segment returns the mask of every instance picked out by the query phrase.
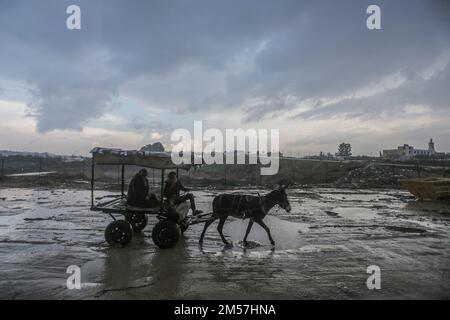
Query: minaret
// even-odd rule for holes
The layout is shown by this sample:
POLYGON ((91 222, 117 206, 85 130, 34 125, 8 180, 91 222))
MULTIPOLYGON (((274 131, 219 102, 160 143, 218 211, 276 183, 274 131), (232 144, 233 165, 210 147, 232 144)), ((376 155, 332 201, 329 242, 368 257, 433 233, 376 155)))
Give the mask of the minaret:
POLYGON ((432 138, 430 138, 430 142, 428 143, 429 149, 428 148, 430 155, 436 154, 435 153, 435 148, 434 143, 432 138))

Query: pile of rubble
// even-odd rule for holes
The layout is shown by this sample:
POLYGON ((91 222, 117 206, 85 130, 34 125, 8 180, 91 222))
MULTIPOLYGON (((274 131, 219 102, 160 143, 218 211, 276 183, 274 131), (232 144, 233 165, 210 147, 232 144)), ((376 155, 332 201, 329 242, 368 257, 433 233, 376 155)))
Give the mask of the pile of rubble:
POLYGON ((344 176, 338 179, 334 184, 337 187, 373 188, 384 188, 401 187, 400 179, 414 178, 417 177, 417 171, 410 169, 400 168, 378 165, 377 163, 371 162, 350 171, 344 176))

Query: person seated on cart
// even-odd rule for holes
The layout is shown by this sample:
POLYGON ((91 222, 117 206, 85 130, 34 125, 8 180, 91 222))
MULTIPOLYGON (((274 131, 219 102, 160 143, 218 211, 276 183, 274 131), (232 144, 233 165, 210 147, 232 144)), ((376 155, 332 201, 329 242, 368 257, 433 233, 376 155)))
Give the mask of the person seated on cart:
POLYGON ((164 195, 167 199, 170 205, 173 209, 177 205, 188 200, 189 200, 193 215, 196 215, 202 213, 202 211, 196 209, 195 201, 193 194, 189 193, 184 193, 186 194, 180 196, 180 191, 188 192, 190 189, 185 188, 179 180, 178 180, 175 172, 170 172, 167 180, 165 183, 164 191, 164 195))
POLYGON ((137 172, 130 182, 127 195, 127 205, 129 205, 144 208, 151 208, 156 206, 160 203, 154 194, 149 194, 149 186, 147 178, 148 173, 146 169, 141 169, 138 173, 137 172))

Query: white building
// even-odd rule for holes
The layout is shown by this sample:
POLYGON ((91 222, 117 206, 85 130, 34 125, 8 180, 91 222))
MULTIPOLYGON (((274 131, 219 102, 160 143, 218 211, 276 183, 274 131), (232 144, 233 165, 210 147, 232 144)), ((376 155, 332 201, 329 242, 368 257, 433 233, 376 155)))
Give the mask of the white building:
POLYGON ((408 160, 412 159, 418 156, 430 156, 428 157, 439 155, 435 150, 435 146, 433 141, 431 138, 428 144, 428 149, 416 149, 412 146, 405 144, 403 146, 399 146, 397 149, 393 149, 383 150, 383 158, 387 159, 408 160))

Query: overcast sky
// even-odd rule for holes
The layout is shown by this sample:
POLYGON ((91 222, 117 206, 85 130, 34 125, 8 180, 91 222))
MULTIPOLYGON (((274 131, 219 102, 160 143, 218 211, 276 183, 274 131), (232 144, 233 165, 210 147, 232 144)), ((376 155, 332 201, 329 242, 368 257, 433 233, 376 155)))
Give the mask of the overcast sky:
POLYGON ((25 1, 0 0, 0 149, 42 151, 64 154, 87 154, 94 145, 134 149, 158 140, 170 145, 170 133, 177 128, 192 128, 194 120, 204 120, 205 127, 226 128, 280 128, 281 150, 288 154, 306 155, 321 152, 336 152, 337 144, 343 141, 353 144, 353 154, 377 154, 382 149, 408 143, 423 149, 431 136, 435 139, 438 151, 450 151, 450 0, 339 1, 259 0, 182 0, 178 1, 58 0, 25 1), (71 3, 81 6, 81 30, 68 30, 66 9, 71 3), (368 30, 366 26, 368 4, 381 6, 381 30, 368 30))

